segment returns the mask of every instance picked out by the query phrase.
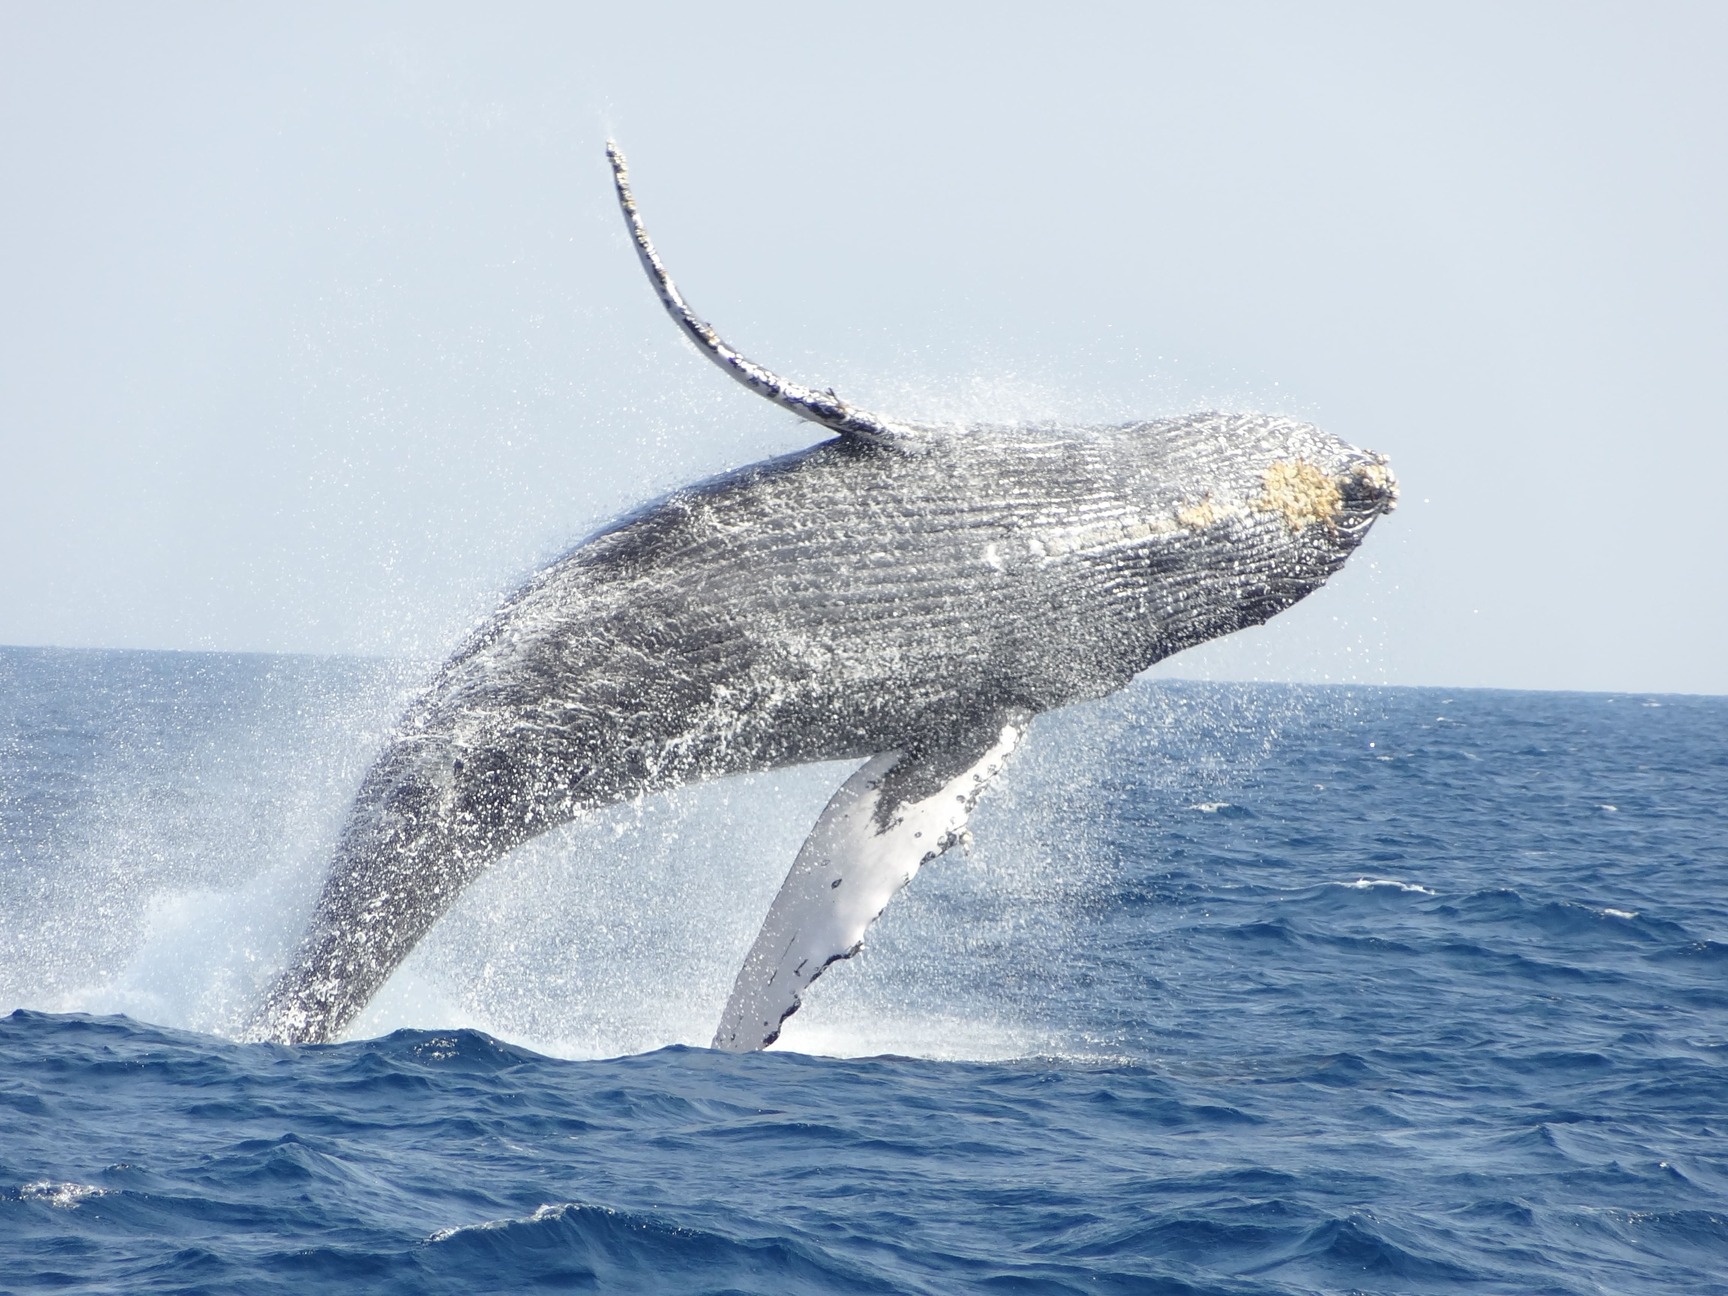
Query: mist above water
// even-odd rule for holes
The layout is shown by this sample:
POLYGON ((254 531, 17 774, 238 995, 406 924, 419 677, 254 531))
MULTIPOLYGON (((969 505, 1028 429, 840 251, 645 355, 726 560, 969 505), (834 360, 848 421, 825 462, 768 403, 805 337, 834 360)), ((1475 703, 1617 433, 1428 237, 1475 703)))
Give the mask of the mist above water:
MULTIPOLYGON (((4 678, 0 920, 12 938, 0 951, 0 1007, 109 1013, 216 1034, 233 1034, 301 934, 355 786, 418 681, 415 667, 356 659, 0 649, 4 678)), ((1343 702, 1293 690, 1238 691, 1143 682, 1111 699, 1038 719, 1027 745, 973 816, 973 843, 928 866, 876 924, 861 955, 828 971, 787 1026, 779 1047, 839 1056, 887 1052, 946 1058, 1113 1054, 1075 969, 1090 963, 1120 882, 1122 852, 1155 849, 1156 826, 1124 815, 1122 804, 1163 779, 1182 798, 1217 803, 1304 709, 1343 702)), ((355 1023, 351 1037, 405 1027, 473 1026, 557 1055, 613 1056, 675 1043, 707 1045, 736 971, 800 843, 850 767, 826 763, 702 785, 612 808, 528 842, 472 885, 355 1023)))

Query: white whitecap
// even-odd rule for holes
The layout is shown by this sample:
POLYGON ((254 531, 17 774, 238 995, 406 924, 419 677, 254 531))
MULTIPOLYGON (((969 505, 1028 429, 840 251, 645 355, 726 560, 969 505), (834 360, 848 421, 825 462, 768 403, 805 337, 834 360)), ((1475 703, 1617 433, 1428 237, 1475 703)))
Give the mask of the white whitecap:
POLYGON ((85 1199, 106 1194, 107 1190, 96 1186, 42 1179, 25 1184, 18 1190, 21 1200, 40 1201, 58 1209, 74 1209, 85 1199))
MULTIPOLYGON (((441 1243, 464 1233, 501 1230, 516 1225, 533 1223, 560 1218, 573 1209, 582 1209, 582 1203, 545 1203, 535 1209, 530 1215, 523 1217, 514 1217, 446 1227, 436 1230, 424 1240, 429 1244, 441 1243)), ((591 1207, 611 1216, 617 1213, 611 1207, 591 1207)))
POLYGON ((1219 801, 1221 802, 1204 802, 1195 804, 1187 807, 1192 810, 1204 813, 1215 813, 1232 807, 1232 803, 1219 801))
POLYGON ((941 1061, 1007 1061, 1036 1057, 1071 1057, 1072 1045, 1057 1031, 1024 1024, 991 1020, 970 1020, 960 1015, 906 1012, 891 1017, 880 1014, 873 1003, 828 1002, 836 997, 830 992, 819 994, 821 982, 810 993, 826 1010, 820 1014, 800 1015, 789 1019, 774 1050, 835 1058, 857 1058, 904 1054, 941 1061))
POLYGON ((1421 885, 1393 879, 1383 879, 1362 877, 1350 882, 1329 884, 1345 887, 1349 889, 1394 888, 1403 892, 1427 895, 1437 895, 1436 891, 1421 885))
POLYGON ((1599 910, 1602 916, 1626 920, 1632 920, 1638 916, 1636 911, 1626 911, 1610 907, 1599 910))

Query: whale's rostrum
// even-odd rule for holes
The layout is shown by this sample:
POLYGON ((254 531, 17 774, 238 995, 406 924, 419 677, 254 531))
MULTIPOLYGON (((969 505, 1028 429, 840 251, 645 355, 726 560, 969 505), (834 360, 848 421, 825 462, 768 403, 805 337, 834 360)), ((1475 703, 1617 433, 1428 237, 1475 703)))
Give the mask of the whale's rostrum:
POLYGON ((861 760, 812 829, 740 970, 713 1042, 741 1051, 771 1044, 813 978, 855 951, 892 894, 963 835, 970 810, 1040 712, 1111 693, 1169 654, 1269 618, 1323 584, 1397 498, 1387 462, 1290 417, 1216 412, 1105 426, 941 426, 884 418, 775 375, 734 351, 684 303, 641 225, 620 151, 608 146, 621 204, 638 253, 668 313, 705 354, 749 388, 838 434, 837 438, 691 486, 618 521, 533 575, 449 660, 403 717, 359 789, 304 941, 259 1008, 252 1033, 291 1042, 331 1040, 342 1031, 470 881, 513 846, 595 808, 685 783, 813 761, 861 760))

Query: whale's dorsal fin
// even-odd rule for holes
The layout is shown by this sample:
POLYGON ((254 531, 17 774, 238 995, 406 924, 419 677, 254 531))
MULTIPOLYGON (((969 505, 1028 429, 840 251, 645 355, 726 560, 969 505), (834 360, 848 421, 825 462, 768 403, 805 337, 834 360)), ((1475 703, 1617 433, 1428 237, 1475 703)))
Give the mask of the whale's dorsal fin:
POLYGON ((735 981, 712 1046, 737 1053, 762 1049, 778 1037, 782 1023, 798 1009, 803 990, 833 963, 857 953, 866 932, 891 899, 926 864, 959 840, 980 792, 1001 769, 1023 735, 1023 723, 1006 723, 981 756, 943 752, 928 757, 892 752, 871 758, 834 795, 799 853, 735 981))
POLYGON ((936 430, 929 427, 889 420, 851 406, 830 391, 820 392, 786 380, 748 359, 724 342, 712 327, 692 312, 661 262, 641 220, 629 185, 626 160, 615 142, 606 144, 620 203, 640 259, 669 315, 707 356, 740 383, 786 409, 853 440, 870 444, 903 446, 936 430))

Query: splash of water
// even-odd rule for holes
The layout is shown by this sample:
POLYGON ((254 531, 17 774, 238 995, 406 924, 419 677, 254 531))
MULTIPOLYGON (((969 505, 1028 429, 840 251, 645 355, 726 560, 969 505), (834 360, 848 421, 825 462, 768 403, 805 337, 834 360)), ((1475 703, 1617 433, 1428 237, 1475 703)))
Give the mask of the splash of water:
MULTIPOLYGON (((14 937, 0 954, 0 1006, 112 1013, 218 1034, 233 1034, 301 932, 355 784, 413 683, 413 670, 376 662, 173 654, 49 654, 0 649, 11 687, 0 778, 9 812, 0 831, 0 918, 14 937)), ((1122 809, 1162 780, 1191 802, 1219 798, 1276 743, 1280 729, 1314 703, 1303 695, 1143 684, 1111 699, 1040 718, 1026 750, 978 809, 972 845, 937 862, 891 905, 859 956, 818 982, 779 1047, 832 1055, 897 1054, 982 1060, 1031 1055, 1109 1056, 1111 1045, 1074 1028, 1070 970, 1116 895, 1124 837, 1161 831, 1122 809)), ((607 810, 525 844, 469 889, 363 1014, 350 1034, 367 1037, 401 1027, 473 1026, 560 1056, 613 1056, 675 1043, 706 1045, 737 968, 802 838, 849 767, 814 765, 679 790, 607 810)))

